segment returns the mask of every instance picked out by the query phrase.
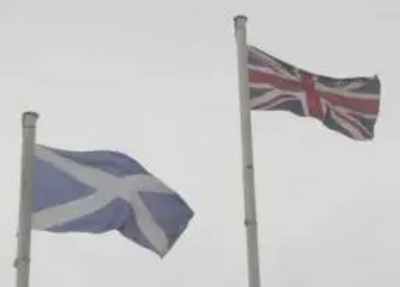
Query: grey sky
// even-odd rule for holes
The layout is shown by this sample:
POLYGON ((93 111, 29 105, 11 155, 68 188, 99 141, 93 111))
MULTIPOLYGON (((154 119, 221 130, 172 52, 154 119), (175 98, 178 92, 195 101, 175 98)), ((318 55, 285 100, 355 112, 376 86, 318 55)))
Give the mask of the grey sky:
POLYGON ((99 235, 33 233, 31 286, 51 287, 124 286, 163 286, 186 287, 220 286, 241 287, 247 284, 241 174, 236 53, 232 17, 239 13, 248 15, 248 40, 253 45, 302 68, 331 76, 351 76, 379 74, 382 82, 382 103, 374 142, 358 143, 331 131, 312 119, 301 119, 288 113, 260 112, 253 114, 253 126, 262 282, 264 287, 353 287, 400 286, 400 232, 398 226, 400 196, 398 179, 400 135, 397 125, 400 121, 398 83, 400 4, 396 0, 373 1, 362 0, 248 1, 114 1, 73 0, 69 1, 17 1, 1 0, 0 5, 0 132, 1 176, 0 185, 0 286, 13 286, 15 273, 11 265, 15 255, 15 234, 18 199, 21 132, 19 115, 28 108, 42 114, 38 124, 38 141, 47 145, 68 149, 110 148, 129 153, 170 186, 178 190, 197 214, 184 235, 164 260, 115 233, 99 235))

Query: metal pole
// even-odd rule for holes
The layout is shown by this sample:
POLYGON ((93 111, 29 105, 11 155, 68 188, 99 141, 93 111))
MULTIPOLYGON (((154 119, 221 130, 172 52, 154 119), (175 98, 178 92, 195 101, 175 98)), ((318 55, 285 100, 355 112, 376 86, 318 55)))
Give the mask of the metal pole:
POLYGON ((33 183, 34 161, 35 136, 36 124, 39 115, 34 112, 24 112, 22 118, 23 135, 22 142, 22 153, 21 174, 20 193, 19 216, 19 220, 17 238, 17 256, 14 265, 16 269, 16 287, 28 287, 29 285, 30 254, 31 232, 32 219, 31 215, 32 211, 32 187, 33 183))
POLYGON ((259 259, 258 246, 257 215, 256 217, 256 202, 254 184, 253 154, 252 147, 251 115, 250 113, 249 98, 247 57, 248 53, 246 34, 246 29, 247 17, 240 15, 234 18, 235 35, 237 44, 238 70, 239 78, 240 113, 241 115, 241 125, 243 172, 244 198, 245 212, 245 221, 247 240, 248 273, 249 287, 260 287, 259 259))

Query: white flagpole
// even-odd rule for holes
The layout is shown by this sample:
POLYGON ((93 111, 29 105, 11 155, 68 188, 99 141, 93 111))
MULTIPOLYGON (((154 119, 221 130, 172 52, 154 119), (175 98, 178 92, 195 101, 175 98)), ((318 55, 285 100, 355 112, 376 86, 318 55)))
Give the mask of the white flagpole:
POLYGON ((29 287, 30 254, 31 232, 32 219, 31 215, 32 211, 32 192, 34 163, 34 156, 36 125, 36 123, 39 116, 36 112, 25 112, 22 116, 22 126, 23 130, 22 147, 21 179, 20 188, 19 220, 17 238, 17 256, 14 265, 16 269, 16 287, 29 287))
POLYGON ((243 172, 244 198, 245 210, 245 221, 247 240, 248 274, 249 287, 260 287, 259 259, 258 246, 258 238, 255 194, 252 143, 251 118, 249 102, 248 73, 247 65, 248 61, 247 57, 248 53, 246 33, 247 16, 238 15, 234 19, 235 34, 237 45, 238 68, 239 80, 240 112, 241 116, 241 125, 243 172))

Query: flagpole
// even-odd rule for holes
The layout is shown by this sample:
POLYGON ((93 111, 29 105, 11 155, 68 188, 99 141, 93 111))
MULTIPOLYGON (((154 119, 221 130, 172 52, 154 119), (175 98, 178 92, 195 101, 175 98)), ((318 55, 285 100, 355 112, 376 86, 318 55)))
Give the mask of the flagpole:
POLYGON ((32 189, 33 181, 34 159, 34 155, 36 124, 39 115, 34 112, 25 112, 22 116, 22 126, 23 130, 22 137, 22 150, 21 173, 20 193, 19 214, 19 218, 17 238, 17 256, 14 265, 16 269, 16 287, 29 287, 30 255, 31 232, 32 220, 31 216, 32 208, 32 189))
POLYGON ((239 83, 240 109, 241 121, 242 153, 242 165, 244 192, 245 221, 247 241, 248 273, 249 287, 260 287, 259 259, 257 221, 256 210, 256 203, 254 183, 253 153, 252 148, 251 114, 250 114, 248 81, 247 54, 246 24, 248 20, 246 16, 239 15, 234 18, 235 35, 237 44, 238 67, 239 83))

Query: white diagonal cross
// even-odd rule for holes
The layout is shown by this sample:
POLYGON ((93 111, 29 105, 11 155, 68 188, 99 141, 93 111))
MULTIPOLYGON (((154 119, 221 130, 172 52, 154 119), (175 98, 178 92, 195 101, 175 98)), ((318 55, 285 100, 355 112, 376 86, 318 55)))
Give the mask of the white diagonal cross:
POLYGON ((86 185, 94 188, 96 192, 90 196, 57 206, 45 209, 33 214, 33 228, 42 230, 71 221, 92 213, 102 208, 116 198, 123 198, 130 204, 135 215, 140 229, 152 245, 162 254, 166 253, 168 246, 168 240, 164 232, 155 221, 148 209, 143 202, 139 194, 140 191, 163 193, 172 193, 170 189, 154 177, 150 175, 141 174, 128 176, 120 178, 113 175, 91 167, 85 166, 61 156, 50 150, 41 146, 37 146, 35 152, 36 157, 51 164, 51 165, 86 185))

